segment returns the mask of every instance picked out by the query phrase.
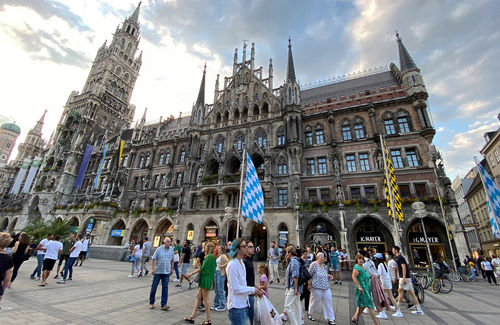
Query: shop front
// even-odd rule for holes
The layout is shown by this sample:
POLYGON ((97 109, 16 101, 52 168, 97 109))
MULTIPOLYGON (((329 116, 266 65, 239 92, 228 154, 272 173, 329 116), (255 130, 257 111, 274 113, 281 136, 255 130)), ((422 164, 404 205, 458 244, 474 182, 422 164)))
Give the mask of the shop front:
MULTIPOLYGON (((409 262, 418 268, 431 268, 431 259, 427 247, 421 221, 420 219, 413 222, 411 226, 408 229, 407 239, 408 239, 410 257, 409 262)), ((451 260, 451 257, 447 258, 446 250, 448 245, 446 230, 441 224, 432 218, 427 217, 423 219, 425 227, 431 255, 434 262, 441 261, 451 260)))
POLYGON ((379 221, 373 217, 366 217, 359 222, 353 229, 354 237, 356 245, 356 251, 374 249, 376 253, 383 253, 388 250, 392 248, 393 244, 393 239, 391 234, 387 228, 379 221))
POLYGON ((154 247, 158 247, 162 245, 166 237, 168 237, 173 240, 174 231, 174 227, 172 223, 168 220, 164 220, 157 228, 155 235, 153 239, 153 245, 154 247))
POLYGON ((205 241, 211 241, 215 243, 213 244, 216 244, 218 240, 218 228, 216 224, 212 222, 206 226, 205 227, 205 241))

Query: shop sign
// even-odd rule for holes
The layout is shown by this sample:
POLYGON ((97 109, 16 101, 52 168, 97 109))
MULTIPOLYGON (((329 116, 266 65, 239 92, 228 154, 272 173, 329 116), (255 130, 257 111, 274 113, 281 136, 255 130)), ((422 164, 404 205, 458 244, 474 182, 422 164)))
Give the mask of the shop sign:
POLYGON ((85 232, 86 234, 90 234, 92 232, 94 225, 95 222, 95 218, 91 217, 93 218, 90 218, 89 222, 87 223, 85 232))
POLYGON ((154 238, 153 247, 159 247, 160 243, 160 236, 155 236, 154 238))
POLYGON ((187 240, 191 240, 189 241, 193 240, 194 236, 194 230, 188 230, 187 235, 187 240))
POLYGON ((206 231, 205 237, 210 238, 218 237, 217 236, 217 226, 213 225, 209 226, 207 226, 205 227, 206 231))
MULTIPOLYGON (((426 243, 425 239, 425 235, 422 233, 409 233, 410 243, 420 243, 424 244, 426 243)), ((427 236, 428 242, 431 244, 440 243, 439 235, 438 237, 437 234, 433 233, 428 233, 427 236)))
POLYGON ((114 229, 110 231, 110 236, 113 237, 123 237, 124 235, 125 230, 119 229, 114 229))
POLYGON ((173 235, 174 231, 174 227, 172 224, 167 230, 166 234, 168 235, 166 236, 169 236, 173 235))
POLYGON ((358 233, 357 241, 360 242, 373 242, 380 243, 384 242, 384 239, 382 235, 376 234, 365 234, 361 233, 361 234, 358 233))
POLYGON ((279 234, 279 246, 285 246, 287 242, 288 231, 280 231, 279 234))

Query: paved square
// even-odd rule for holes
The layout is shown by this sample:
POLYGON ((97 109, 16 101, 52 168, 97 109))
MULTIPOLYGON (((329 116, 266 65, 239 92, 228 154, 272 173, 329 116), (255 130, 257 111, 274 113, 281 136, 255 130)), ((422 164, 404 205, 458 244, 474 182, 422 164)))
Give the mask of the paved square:
MULTIPOLYGON (((28 279, 37 260, 31 259, 22 265, 19 275, 11 289, 7 290, 1 303, 0 324, 86 324, 90 323, 111 324, 184 324, 183 318, 189 315, 193 307, 196 290, 174 288, 175 282, 169 282, 169 304, 171 311, 161 311, 159 304, 161 288, 158 288, 156 308, 152 310, 147 309, 151 276, 129 279, 130 263, 92 259, 85 262, 83 267, 75 267, 73 280, 64 285, 58 284, 51 278, 45 288, 37 287, 38 282, 28 279)), ((497 324, 500 317, 499 303, 500 299, 500 287, 492 287, 484 281, 473 283, 457 283, 450 295, 434 294, 427 289, 423 309, 426 316, 416 316, 403 309, 405 318, 384 320, 380 324, 497 324)), ((337 319, 337 324, 349 324, 353 308, 353 283, 347 280, 342 286, 332 285, 334 309, 337 319)), ((271 302, 282 312, 284 300, 284 288, 280 285, 273 285, 270 289, 271 302)), ((229 324, 227 312, 212 312, 212 324, 229 324)), ((306 324, 327 324, 320 313, 316 313, 317 323, 306 320, 306 324)), ((201 323, 204 319, 204 314, 199 313, 196 324, 201 323)), ((366 316, 366 324, 373 324, 366 316)), ((212 301, 214 296, 213 291, 209 296, 212 301)), ((344 277, 349 277, 345 272, 344 277)))

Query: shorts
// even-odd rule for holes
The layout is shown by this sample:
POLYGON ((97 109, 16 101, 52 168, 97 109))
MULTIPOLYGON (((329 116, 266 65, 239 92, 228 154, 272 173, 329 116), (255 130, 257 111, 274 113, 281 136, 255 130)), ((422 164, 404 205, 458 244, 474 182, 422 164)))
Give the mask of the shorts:
POLYGON ((65 255, 61 254, 59 260, 58 266, 61 266, 63 262, 63 261, 67 261, 69 259, 69 255, 63 254, 65 255))
POLYGON ((406 284, 403 284, 403 280, 401 277, 399 280, 399 288, 404 290, 407 291, 413 290, 413 287, 411 279, 407 278, 406 280, 406 284))
POLYGON ((389 280, 390 281, 382 280, 381 279, 381 283, 382 289, 387 290, 392 290, 392 282, 389 280))
POLYGON ((79 256, 80 257, 86 257, 87 251, 80 251, 79 256))
POLYGON ((186 273, 187 275, 188 266, 189 268, 189 263, 182 263, 181 272, 181 274, 185 275, 186 273))
POLYGON ((336 264, 332 264, 330 268, 331 271, 340 271, 340 268, 338 263, 336 264))
POLYGON ((43 261, 43 266, 42 270, 45 271, 51 271, 53 268, 57 260, 55 259, 51 259, 45 258, 43 261))

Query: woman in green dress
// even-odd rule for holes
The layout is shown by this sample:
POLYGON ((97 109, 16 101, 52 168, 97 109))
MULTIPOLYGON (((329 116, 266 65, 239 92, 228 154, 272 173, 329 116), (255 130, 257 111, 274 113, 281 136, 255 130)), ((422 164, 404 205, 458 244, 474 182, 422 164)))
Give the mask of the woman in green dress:
POLYGON ((363 255, 357 254, 355 258, 355 264, 352 275, 352 279, 356 287, 355 295, 356 299, 357 306, 358 306, 352 320, 353 323, 358 324, 359 317, 362 313, 365 308, 369 308, 369 313, 375 325, 381 325, 376 317, 374 310, 374 304, 370 294, 370 275, 365 271, 363 267, 364 259, 363 255))
POLYGON ((205 257, 203 263, 200 268, 190 273, 187 277, 190 277, 197 273, 200 273, 199 280, 199 286, 194 307, 192 314, 188 317, 183 320, 189 323, 194 323, 196 315, 202 301, 204 302, 206 315, 206 320, 200 324, 205 325, 212 325, 210 311, 209 298, 208 300, 209 291, 213 290, 213 286, 214 276, 216 268, 216 260, 213 254, 214 250, 214 246, 213 242, 208 242, 204 244, 204 249, 205 257))

